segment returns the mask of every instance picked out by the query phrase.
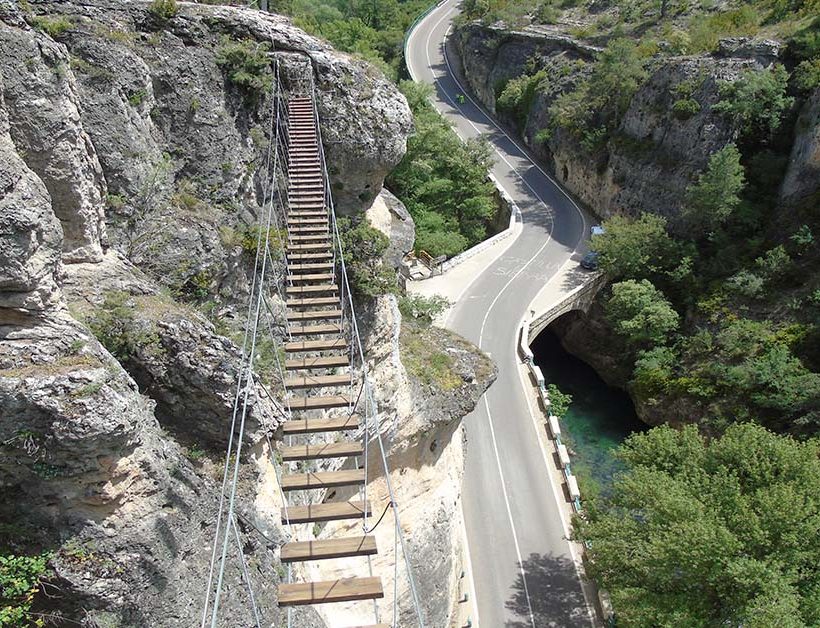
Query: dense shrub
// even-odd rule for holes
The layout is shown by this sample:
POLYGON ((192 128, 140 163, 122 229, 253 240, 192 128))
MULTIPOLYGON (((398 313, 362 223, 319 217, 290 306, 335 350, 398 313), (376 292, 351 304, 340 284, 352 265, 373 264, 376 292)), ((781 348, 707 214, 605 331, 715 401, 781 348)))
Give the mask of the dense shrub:
POLYGON ((602 501, 588 506, 586 516, 575 520, 575 537, 588 544, 590 575, 609 591, 618 614, 618 626, 645 628, 661 626, 740 626, 754 628, 814 626, 820 624, 820 545, 815 542, 820 514, 820 444, 816 441, 801 443, 750 424, 731 426, 721 438, 705 439, 693 425, 680 430, 664 426, 630 437, 617 454, 627 469, 616 481, 612 493, 602 501))
POLYGON ((606 304, 606 315, 616 332, 632 346, 650 346, 663 344, 671 332, 675 331, 679 324, 679 316, 661 292, 650 282, 646 279, 639 281, 629 280, 613 284, 612 293, 606 304))
POLYGON ((713 106, 713 111, 723 114, 737 126, 745 137, 756 139, 764 139, 769 137, 779 128, 784 114, 793 104, 794 98, 786 95, 788 84, 789 74, 781 64, 762 70, 746 70, 737 81, 722 83, 720 90, 721 100, 713 106))
POLYGON ((684 216, 695 234, 704 235, 714 231, 724 224, 740 204, 740 194, 745 184, 745 176, 743 167, 740 162, 740 153, 734 144, 730 144, 711 155, 706 169, 699 177, 697 182, 688 188, 685 204, 684 216))
POLYGON ((541 70, 532 75, 523 75, 507 82, 496 102, 496 106, 499 111, 510 113, 520 129, 524 128, 534 100, 538 92, 546 87, 548 81, 546 70, 541 70))
POLYGON ((374 228, 364 219, 354 223, 350 218, 340 218, 338 222, 347 273, 354 294, 360 297, 370 298, 395 291, 397 287, 395 270, 384 264, 382 257, 389 245, 389 240, 382 232, 374 228))
POLYGON ((242 90, 250 99, 257 99, 270 91, 272 83, 271 69, 268 54, 270 47, 267 42, 260 42, 250 39, 235 41, 225 36, 217 49, 216 60, 217 64, 223 68, 231 82, 242 90))
POLYGON ((486 141, 474 141, 462 142, 442 117, 433 108, 427 99, 429 88, 408 81, 400 83, 400 88, 407 98, 414 115, 416 132, 409 140, 406 154, 400 163, 388 177, 387 184, 406 205, 416 224, 416 249, 425 251, 435 257, 440 255, 453 256, 485 238, 498 211, 498 206, 493 187, 487 178, 487 171, 491 163, 490 149, 486 141))
POLYGON ((148 8, 149 13, 161 22, 167 21, 173 18, 178 14, 179 8, 176 0, 153 0, 148 8))

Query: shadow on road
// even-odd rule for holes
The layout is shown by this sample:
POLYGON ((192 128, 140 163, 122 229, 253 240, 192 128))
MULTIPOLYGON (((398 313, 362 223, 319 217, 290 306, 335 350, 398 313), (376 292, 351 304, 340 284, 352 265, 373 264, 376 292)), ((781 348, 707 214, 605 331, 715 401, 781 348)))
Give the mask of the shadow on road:
MULTIPOLYGON (((565 628, 586 627, 590 625, 583 595, 575 568, 568 558, 532 553, 523 563, 524 571, 535 623, 538 628, 555 627, 565 628)), ((532 628, 523 577, 520 572, 512 588, 513 592, 512 596, 506 603, 506 608, 517 617, 504 623, 506 628, 532 628)))

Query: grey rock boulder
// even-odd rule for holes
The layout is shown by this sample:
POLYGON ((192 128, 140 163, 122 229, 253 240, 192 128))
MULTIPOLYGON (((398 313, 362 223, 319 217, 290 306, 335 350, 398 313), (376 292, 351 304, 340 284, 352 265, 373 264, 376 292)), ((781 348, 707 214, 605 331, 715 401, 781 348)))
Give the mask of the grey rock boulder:
POLYGON ((3 101, 3 84, 0 78, 0 325, 17 320, 25 313, 41 314, 58 306, 60 301, 60 292, 57 280, 60 267, 60 249, 63 229, 51 209, 48 193, 42 182, 26 165, 18 153, 10 135, 8 114, 3 101))
POLYGON ((30 29, 19 28, 0 22, 0 72, 3 78, 5 103, 9 113, 11 135, 26 163, 44 182, 50 194, 53 209, 63 226, 63 254, 66 261, 99 261, 106 242, 103 201, 106 191, 102 170, 94 146, 83 128, 79 110, 80 100, 65 48, 45 36, 30 29))

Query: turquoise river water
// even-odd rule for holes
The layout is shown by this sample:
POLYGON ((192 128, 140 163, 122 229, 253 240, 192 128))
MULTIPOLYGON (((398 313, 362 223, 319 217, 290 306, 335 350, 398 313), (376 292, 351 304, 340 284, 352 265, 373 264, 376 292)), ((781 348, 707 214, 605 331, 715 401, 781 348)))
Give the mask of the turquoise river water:
POLYGON ((572 461, 573 472, 583 480, 589 478, 595 481, 605 493, 611 483, 613 475, 620 467, 612 452, 632 432, 647 429, 637 417, 631 400, 625 392, 607 385, 591 367, 565 350, 556 335, 548 329, 538 336, 531 346, 537 364, 543 372, 546 382, 555 384, 563 392, 571 395, 573 400, 569 410, 562 422, 562 437, 573 454, 572 461))

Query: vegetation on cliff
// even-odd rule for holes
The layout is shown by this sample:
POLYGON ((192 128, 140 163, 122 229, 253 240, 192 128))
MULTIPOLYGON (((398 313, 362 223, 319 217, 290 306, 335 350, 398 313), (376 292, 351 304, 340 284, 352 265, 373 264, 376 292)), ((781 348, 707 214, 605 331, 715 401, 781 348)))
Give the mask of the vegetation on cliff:
POLYGON ((795 628, 820 624, 820 546, 814 542, 820 522, 820 441, 802 443, 749 424, 731 426, 721 438, 708 441, 692 425, 678 431, 664 426, 633 436, 619 449, 619 457, 626 467, 607 496, 587 504, 586 517, 577 521, 576 536, 590 545, 593 560, 587 563, 588 572, 611 593, 620 626, 641 627, 673 626, 704 627, 729 625, 765 628, 776 625, 795 628))

